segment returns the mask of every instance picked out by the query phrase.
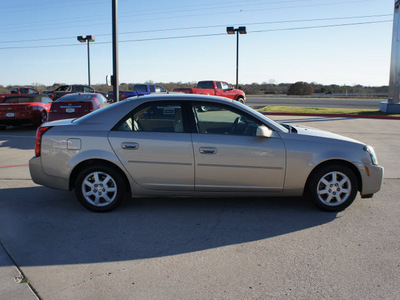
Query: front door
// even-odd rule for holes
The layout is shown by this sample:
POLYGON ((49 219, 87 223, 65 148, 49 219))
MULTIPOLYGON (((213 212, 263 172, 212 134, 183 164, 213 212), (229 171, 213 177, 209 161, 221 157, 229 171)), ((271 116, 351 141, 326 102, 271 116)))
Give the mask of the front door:
POLYGON ((229 106, 203 103, 196 103, 192 107, 196 122, 197 132, 192 135, 195 164, 195 191, 219 191, 223 192, 242 191, 260 192, 267 191, 282 191, 284 182, 285 170, 285 149, 282 141, 279 136, 268 138, 256 137, 256 131, 261 122, 243 112, 234 109, 229 106))

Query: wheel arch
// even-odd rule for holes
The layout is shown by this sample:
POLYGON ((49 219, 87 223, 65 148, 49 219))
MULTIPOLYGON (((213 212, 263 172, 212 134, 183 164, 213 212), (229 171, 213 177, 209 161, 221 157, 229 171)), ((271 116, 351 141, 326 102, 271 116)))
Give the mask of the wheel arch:
POLYGON ((85 168, 98 165, 105 166, 116 169, 121 175, 123 179, 128 193, 132 193, 131 192, 130 184, 125 172, 117 165, 114 163, 107 160, 101 159, 90 159, 81 162, 74 167, 71 173, 69 183, 69 188, 70 190, 74 189, 76 180, 79 173, 79 172, 85 168))
POLYGON ((355 175, 357 179, 358 189, 358 191, 362 191, 362 179, 361 174, 359 170, 355 165, 350 162, 343 160, 337 159, 333 159, 331 160, 325 161, 315 166, 309 174, 307 178, 307 179, 303 193, 305 195, 307 192, 310 182, 311 179, 314 173, 318 171, 320 169, 329 165, 339 165, 347 167, 351 170, 352 170, 355 175))

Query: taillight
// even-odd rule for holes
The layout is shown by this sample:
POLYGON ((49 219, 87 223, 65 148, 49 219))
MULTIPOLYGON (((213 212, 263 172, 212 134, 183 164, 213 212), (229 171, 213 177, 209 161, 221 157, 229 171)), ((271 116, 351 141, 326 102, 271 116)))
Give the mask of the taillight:
POLYGON ((44 127, 39 127, 37 130, 36 135, 35 152, 35 156, 38 157, 41 155, 41 147, 42 137, 46 131, 47 132, 51 127, 52 129, 52 126, 42 126, 44 127))
POLYGON ((122 100, 126 98, 126 97, 125 93, 121 93, 120 97, 121 95, 120 99, 121 97, 121 101, 122 100))
POLYGON ((53 92, 51 96, 52 99, 54 100, 56 96, 55 92, 53 92))

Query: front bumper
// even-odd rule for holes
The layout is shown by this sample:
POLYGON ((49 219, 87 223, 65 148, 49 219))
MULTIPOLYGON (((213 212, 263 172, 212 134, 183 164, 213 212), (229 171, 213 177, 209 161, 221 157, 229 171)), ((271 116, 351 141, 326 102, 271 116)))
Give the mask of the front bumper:
POLYGON ((368 196, 377 192, 381 189, 383 179, 384 169, 384 168, 380 166, 370 165, 364 167, 363 178, 363 182, 362 187, 361 196, 368 196))

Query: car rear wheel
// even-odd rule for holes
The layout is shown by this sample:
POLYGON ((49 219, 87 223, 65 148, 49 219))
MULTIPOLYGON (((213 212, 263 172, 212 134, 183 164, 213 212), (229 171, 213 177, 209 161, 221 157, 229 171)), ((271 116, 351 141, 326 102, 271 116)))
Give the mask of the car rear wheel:
POLYGON ((348 167, 341 165, 329 165, 316 170, 311 176, 308 187, 308 193, 316 206, 325 211, 331 211, 335 212, 343 210, 352 204, 357 195, 358 189, 358 184, 357 179, 353 171, 348 167))
POLYGON ((119 171, 112 167, 107 166, 93 166, 83 169, 76 178, 75 191, 76 196, 82 205, 88 209, 97 212, 103 212, 110 211, 119 205, 125 196, 125 190, 123 178, 119 171))

